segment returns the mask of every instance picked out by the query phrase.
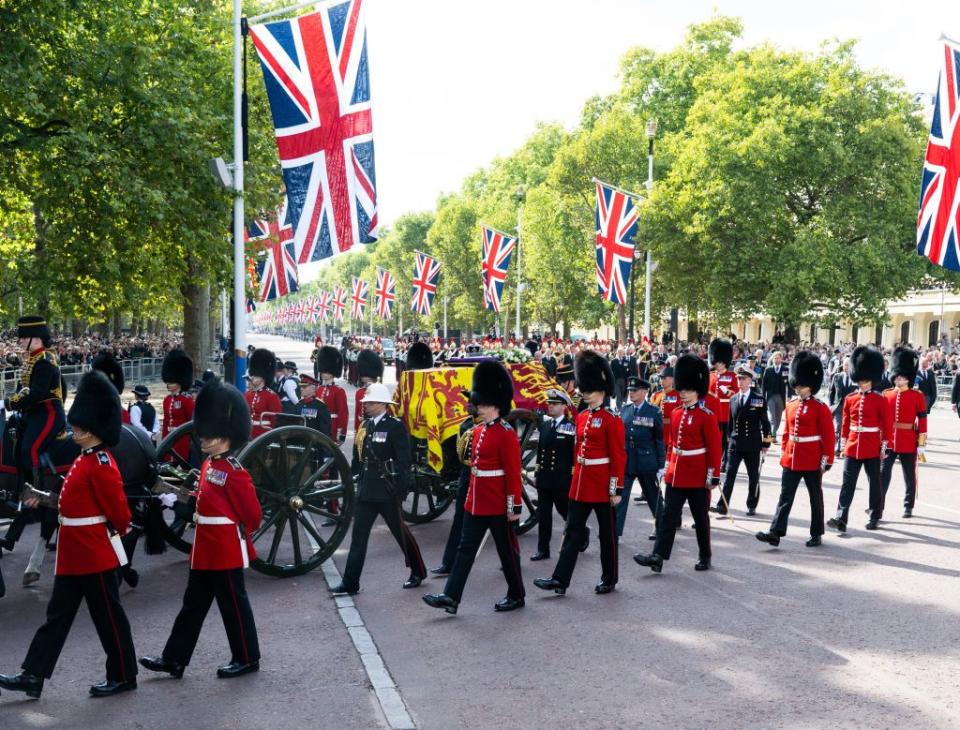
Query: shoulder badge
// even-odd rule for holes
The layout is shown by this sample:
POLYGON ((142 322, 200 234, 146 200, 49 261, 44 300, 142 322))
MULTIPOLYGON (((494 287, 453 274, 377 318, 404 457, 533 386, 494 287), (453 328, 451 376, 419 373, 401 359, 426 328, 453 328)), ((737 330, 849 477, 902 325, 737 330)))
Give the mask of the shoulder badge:
POLYGON ((97 459, 99 464, 104 465, 110 465, 110 456, 106 451, 102 450, 97 452, 97 459))
POLYGON ((711 409, 706 406, 706 404, 701 402, 699 405, 700 409, 702 410, 709 415, 713 415, 714 413, 711 409))
POLYGON ((237 458, 233 456, 229 456, 227 459, 228 464, 237 470, 242 470, 243 467, 237 458))
POLYGON ((500 419, 500 423, 505 429, 509 431, 513 431, 514 430, 512 426, 505 420, 504 419, 500 419))

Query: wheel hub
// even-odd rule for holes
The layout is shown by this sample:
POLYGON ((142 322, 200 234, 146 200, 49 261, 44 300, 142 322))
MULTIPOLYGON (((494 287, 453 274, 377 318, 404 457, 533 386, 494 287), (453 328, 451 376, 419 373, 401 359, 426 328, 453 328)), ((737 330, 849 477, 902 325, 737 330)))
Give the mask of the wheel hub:
POLYGON ((302 510, 304 504, 304 500, 298 496, 294 496, 289 499, 289 504, 291 508, 298 511, 302 510))

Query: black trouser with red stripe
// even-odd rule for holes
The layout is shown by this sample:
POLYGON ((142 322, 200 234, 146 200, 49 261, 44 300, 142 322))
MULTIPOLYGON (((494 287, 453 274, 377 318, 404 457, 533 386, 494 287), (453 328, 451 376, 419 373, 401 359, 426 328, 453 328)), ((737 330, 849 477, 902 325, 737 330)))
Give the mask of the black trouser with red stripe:
POLYGON ((129 623, 119 599, 117 569, 107 571, 84 575, 59 575, 54 578, 53 589, 47 609, 47 620, 35 635, 22 666, 26 672, 45 678, 51 677, 81 602, 86 599, 89 612, 107 657, 106 666, 106 680, 115 682, 136 680, 137 662, 129 623))
POLYGON ((781 485, 781 492, 771 525, 770 532, 780 537, 784 537, 787 532, 788 520, 801 479, 803 479, 809 495, 811 506, 811 518, 810 533, 812 537, 822 536, 824 532, 824 508, 822 484, 822 472, 818 469, 814 470, 796 471, 785 467, 782 472, 781 485))
POLYGON ((710 491, 704 487, 677 488, 667 485, 664 496, 664 510, 657 531, 657 535, 653 552, 665 560, 670 559, 677 529, 680 523, 684 501, 688 503, 694 520, 700 560, 709 561, 712 556, 709 513, 710 491))
POLYGON ((382 516, 404 554, 406 564, 410 569, 413 576, 425 578, 427 573, 418 545, 402 518, 397 501, 358 501, 354 507, 351 543, 342 580, 344 586, 351 590, 357 590, 365 561, 370 533, 377 516, 382 516))
POLYGON ((198 640, 203 623, 214 599, 217 603, 224 625, 231 651, 231 661, 245 664, 259 661, 260 657, 257 633, 252 610, 245 588, 243 568, 226 570, 190 570, 182 606, 162 654, 165 660, 185 665, 189 663, 198 640))
POLYGON ((520 567, 520 553, 515 528, 507 519, 506 514, 496 515, 474 515, 465 510, 460 543, 451 573, 446 583, 444 593, 459 602, 468 577, 484 535, 489 529, 493 538, 508 586, 507 597, 518 600, 524 598, 525 594, 520 567))
POLYGON ((552 576, 565 587, 569 586, 581 548, 588 536, 586 522, 592 511, 597 516, 601 558, 602 582, 608 585, 615 585, 618 581, 618 554, 614 508, 608 502, 592 503, 569 499, 567 521, 559 558, 552 576))
POLYGON ((877 457, 865 459, 857 459, 848 455, 844 462, 842 477, 842 482, 835 519, 846 524, 849 520, 849 512, 856 489, 858 478, 862 467, 867 476, 869 488, 869 521, 879 520, 882 516, 883 511, 884 495, 881 484, 881 457, 877 457))
POLYGON ((898 453, 890 450, 884 459, 881 469, 881 479, 884 498, 884 503, 891 480, 894 463, 899 457, 905 484, 904 508, 912 510, 915 504, 917 483, 917 453, 898 453))

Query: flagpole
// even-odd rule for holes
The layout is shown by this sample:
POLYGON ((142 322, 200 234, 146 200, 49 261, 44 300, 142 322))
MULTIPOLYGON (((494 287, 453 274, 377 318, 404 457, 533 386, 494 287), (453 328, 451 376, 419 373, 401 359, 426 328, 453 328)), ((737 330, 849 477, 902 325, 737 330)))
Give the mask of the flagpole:
POLYGON ((521 302, 522 280, 521 257, 521 238, 522 208, 525 197, 525 191, 523 186, 519 186, 516 193, 518 201, 517 228, 517 240, 516 245, 517 249, 516 266, 517 273, 516 302, 515 338, 518 344, 521 338, 521 302))
POLYGON ((644 201, 645 197, 642 195, 608 183, 603 181, 596 177, 592 177, 591 181, 596 184, 601 184, 623 194, 636 199, 640 202, 644 201))
POLYGON ((233 334, 234 350, 234 383, 242 392, 245 388, 246 356, 247 346, 246 321, 245 270, 244 263, 245 249, 244 174, 242 110, 242 52, 246 23, 242 15, 241 0, 233 0, 234 78, 233 90, 234 122, 233 136, 234 148, 234 168, 233 172, 234 192, 234 215, 233 228, 234 260, 234 287, 233 298, 234 330, 233 334))
MULTIPOLYGON (((644 336, 652 342, 652 333, 650 329, 651 306, 652 262, 651 251, 649 241, 646 246, 645 295, 644 336)), ((653 183, 654 139, 657 125, 655 120, 649 120, 646 125, 646 132, 649 141, 648 148, 648 174, 646 182, 647 196, 651 195, 653 183)))

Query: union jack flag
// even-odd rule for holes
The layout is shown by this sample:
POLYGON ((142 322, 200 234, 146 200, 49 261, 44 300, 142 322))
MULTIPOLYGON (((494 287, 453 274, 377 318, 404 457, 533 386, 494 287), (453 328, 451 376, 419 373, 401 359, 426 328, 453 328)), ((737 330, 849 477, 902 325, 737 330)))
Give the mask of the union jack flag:
POLYGON ((441 266, 436 260, 424 253, 416 251, 415 269, 412 281, 412 287, 411 310, 423 316, 429 316, 433 299, 436 293, 441 266))
POLYGON ((392 307, 395 300, 395 281, 391 273, 388 270, 377 268, 376 301, 376 310, 379 317, 386 320, 391 319, 392 313, 392 307))
POLYGON ((367 300, 368 284, 357 277, 352 277, 352 293, 350 298, 351 304, 351 318, 363 320, 365 307, 367 300))
POLYGON ((517 239, 482 225, 482 272, 484 303, 485 307, 496 312, 501 312, 501 296, 511 255, 517 239))
POLYGON ((945 39, 943 47, 943 67, 940 74, 929 139, 923 166, 917 229, 917 251, 934 263, 953 271, 960 271, 960 193, 957 188, 960 177, 960 66, 960 44, 945 39))
POLYGON ((321 291, 318 300, 319 314, 321 322, 327 322, 331 309, 331 294, 326 291, 321 291))
POLYGON ((347 294, 345 289, 341 286, 337 286, 333 293, 332 308, 333 306, 334 320, 342 322, 344 319, 344 314, 347 303, 347 294))
POLYGON ((250 26, 250 35, 260 58, 273 119, 283 175, 292 211, 298 263, 316 261, 348 250, 354 245, 376 241, 378 223, 368 59, 363 0, 348 0, 290 20, 250 26))
POLYGON ((298 291, 298 270, 293 248, 293 242, 285 243, 279 240, 275 240, 270 243, 264 255, 257 265, 257 272, 259 283, 259 301, 269 301, 298 291))
POLYGON ((637 229, 638 210, 633 200, 627 195, 603 183, 597 182, 597 204, 595 214, 596 236, 596 269, 598 290, 605 300, 620 304, 625 304, 627 287, 634 255, 634 240, 637 229))

